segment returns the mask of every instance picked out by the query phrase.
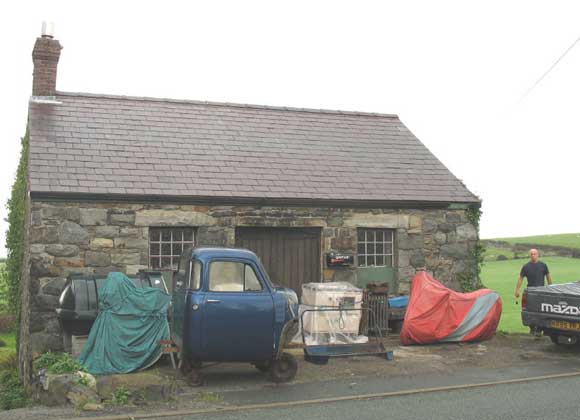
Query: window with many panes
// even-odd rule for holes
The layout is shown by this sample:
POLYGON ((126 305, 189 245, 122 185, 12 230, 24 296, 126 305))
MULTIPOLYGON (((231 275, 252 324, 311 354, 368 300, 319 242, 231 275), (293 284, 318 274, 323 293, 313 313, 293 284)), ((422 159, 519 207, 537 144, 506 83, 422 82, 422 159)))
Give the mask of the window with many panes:
POLYGON ((359 228, 357 236, 357 254, 359 266, 386 266, 393 267, 394 241, 394 234, 393 230, 385 229, 363 228, 359 228))
POLYGON ((183 250, 194 245, 194 229, 187 227, 151 227, 149 230, 149 265, 151 269, 166 270, 176 270, 178 267, 179 260, 183 250))

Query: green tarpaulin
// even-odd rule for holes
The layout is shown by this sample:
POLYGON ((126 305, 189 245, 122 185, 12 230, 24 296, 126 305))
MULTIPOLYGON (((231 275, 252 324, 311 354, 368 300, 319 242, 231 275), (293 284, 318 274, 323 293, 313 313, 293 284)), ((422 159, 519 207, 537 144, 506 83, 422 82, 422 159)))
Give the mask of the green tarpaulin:
POLYGON ((161 354, 160 340, 168 339, 170 335, 167 314, 170 301, 170 296, 162 291, 154 288, 137 288, 127 276, 119 272, 111 272, 98 292, 99 300, 99 313, 92 327, 87 341, 80 356, 79 360, 91 374, 102 374, 127 373, 148 367, 157 361, 161 354))

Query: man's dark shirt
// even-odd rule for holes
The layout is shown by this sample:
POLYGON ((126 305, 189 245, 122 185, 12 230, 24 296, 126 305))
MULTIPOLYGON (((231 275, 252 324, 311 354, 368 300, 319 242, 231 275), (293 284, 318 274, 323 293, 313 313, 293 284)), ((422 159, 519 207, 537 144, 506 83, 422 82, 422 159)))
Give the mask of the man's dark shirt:
POLYGON ((522 267, 520 275, 527 278, 528 285, 526 286, 531 287, 544 286, 544 279, 547 274, 549 274, 549 270, 546 264, 540 261, 535 263, 530 261, 522 267))

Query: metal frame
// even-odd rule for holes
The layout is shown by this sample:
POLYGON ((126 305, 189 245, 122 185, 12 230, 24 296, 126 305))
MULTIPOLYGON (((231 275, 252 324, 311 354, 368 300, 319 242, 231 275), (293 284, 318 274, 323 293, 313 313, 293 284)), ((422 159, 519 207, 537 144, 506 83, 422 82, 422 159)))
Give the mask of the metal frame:
POLYGON ((375 320, 374 318, 375 314, 368 308, 321 307, 313 309, 305 309, 300 316, 301 330, 305 356, 311 359, 323 359, 343 357, 364 356, 374 356, 383 357, 388 360, 393 360, 393 352, 386 350, 382 342, 383 334, 379 331, 375 337, 376 343, 328 344, 330 345, 307 345, 304 329, 304 314, 308 312, 317 312, 360 311, 362 320, 362 312, 366 310, 369 314, 369 319, 375 320), (308 349, 321 350, 320 354, 312 354, 308 349), (330 349, 344 349, 344 352, 333 353, 330 349), (358 349, 366 349, 370 351, 355 351, 358 349))

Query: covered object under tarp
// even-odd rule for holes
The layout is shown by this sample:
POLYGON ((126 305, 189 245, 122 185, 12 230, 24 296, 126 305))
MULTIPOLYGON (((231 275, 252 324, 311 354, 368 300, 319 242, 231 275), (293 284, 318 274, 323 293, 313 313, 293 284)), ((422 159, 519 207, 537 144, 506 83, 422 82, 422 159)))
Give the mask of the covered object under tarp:
POLYGON ((425 344, 439 342, 459 342, 476 341, 488 339, 494 335, 501 316, 502 302, 498 293, 488 289, 482 289, 469 293, 460 293, 447 288, 426 272, 419 272, 414 278, 412 282, 410 297, 400 337, 403 344, 425 344))
POLYGON ((91 374, 102 374, 127 373, 148 367, 158 360, 162 350, 159 344, 160 340, 168 339, 170 335, 167 314, 170 301, 170 296, 161 290, 148 287, 139 289, 125 274, 118 272, 112 272, 107 276, 107 280, 99 290, 99 313, 92 327, 87 341, 80 356, 79 360, 91 374))

